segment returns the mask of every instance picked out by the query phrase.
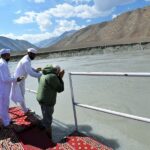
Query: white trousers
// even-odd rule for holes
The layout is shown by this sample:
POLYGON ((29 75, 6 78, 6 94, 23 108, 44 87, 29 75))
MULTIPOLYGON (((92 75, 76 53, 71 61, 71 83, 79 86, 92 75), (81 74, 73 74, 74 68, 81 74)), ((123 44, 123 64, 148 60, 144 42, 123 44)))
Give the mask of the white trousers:
POLYGON ((4 126, 8 126, 10 124, 10 120, 11 120, 8 112, 9 108, 9 97, 4 97, 0 96, 0 117, 2 120, 4 126))
POLYGON ((18 83, 13 83, 12 86, 11 92, 10 96, 12 100, 16 103, 19 103, 21 105, 22 109, 25 113, 28 111, 28 108, 26 107, 24 95, 25 95, 25 80, 23 80, 18 83))

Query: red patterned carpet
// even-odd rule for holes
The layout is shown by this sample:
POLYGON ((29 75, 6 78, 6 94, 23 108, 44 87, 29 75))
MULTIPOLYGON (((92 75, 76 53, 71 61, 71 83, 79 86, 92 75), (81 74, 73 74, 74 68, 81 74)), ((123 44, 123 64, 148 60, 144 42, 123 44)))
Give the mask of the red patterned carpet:
POLYGON ((52 149, 52 150, 55 149, 59 150, 59 149, 64 150, 68 149, 66 150, 111 150, 113 149, 109 148, 106 146, 87 136, 78 132, 75 132, 73 133, 65 138, 66 139, 61 139, 63 140, 59 142, 61 143, 57 143, 57 145, 53 148, 52 149))
POLYGON ((85 136, 85 135, 78 132, 75 132, 68 136, 67 136, 58 143, 56 144, 52 143, 44 131, 45 130, 41 130, 36 126, 39 120, 36 114, 34 114, 26 116, 19 107, 11 107, 9 111, 11 117, 14 122, 8 129, 5 129, 1 127, 0 132, 0 150, 55 150, 104 150, 112 150, 112 149, 89 137, 85 136))

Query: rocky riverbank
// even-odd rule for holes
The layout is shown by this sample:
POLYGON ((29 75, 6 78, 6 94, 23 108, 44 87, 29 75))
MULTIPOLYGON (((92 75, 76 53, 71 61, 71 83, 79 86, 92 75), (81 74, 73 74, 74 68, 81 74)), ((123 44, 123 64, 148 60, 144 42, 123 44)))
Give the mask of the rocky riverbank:
MULTIPOLYGON (((49 58, 66 57, 78 56, 89 55, 100 54, 117 53, 128 51, 132 51, 141 50, 141 51, 145 50, 149 50, 150 48, 150 43, 143 43, 137 44, 138 43, 134 44, 124 44, 108 46, 103 46, 91 47, 79 49, 65 50, 55 51, 57 50, 49 52, 44 52, 38 53, 36 58, 38 59, 49 58)), ((26 54, 24 53, 25 54, 21 54, 12 56, 12 60, 15 61, 19 59, 26 54)))

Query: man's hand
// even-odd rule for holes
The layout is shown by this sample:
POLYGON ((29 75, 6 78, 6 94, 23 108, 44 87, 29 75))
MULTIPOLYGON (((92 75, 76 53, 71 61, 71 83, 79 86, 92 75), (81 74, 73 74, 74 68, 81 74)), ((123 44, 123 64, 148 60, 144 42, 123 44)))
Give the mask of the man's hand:
POLYGON ((36 70, 37 72, 42 71, 42 68, 40 67, 38 68, 36 68, 36 70))
POLYGON ((63 70, 62 69, 59 73, 59 77, 62 78, 63 78, 65 71, 63 70))
POLYGON ((24 76, 21 76, 17 78, 17 82, 19 82, 25 78, 24 76))

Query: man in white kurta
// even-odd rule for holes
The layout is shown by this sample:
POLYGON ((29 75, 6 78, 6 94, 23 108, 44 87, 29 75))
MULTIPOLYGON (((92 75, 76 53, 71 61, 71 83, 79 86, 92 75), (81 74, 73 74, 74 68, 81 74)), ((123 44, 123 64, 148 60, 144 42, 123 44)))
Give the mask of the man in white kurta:
POLYGON ((35 69, 31 67, 31 59, 32 61, 35 57, 37 52, 37 50, 33 48, 30 48, 26 51, 28 52, 27 55, 24 56, 19 62, 16 68, 14 75, 14 77, 24 76, 24 78, 21 82, 17 83, 13 83, 12 88, 11 94, 11 98, 15 103, 19 102, 21 106, 23 111, 26 113, 30 110, 26 107, 24 95, 25 95, 25 79, 27 78, 28 74, 33 77, 38 78, 43 74, 39 72, 35 69))
POLYGON ((8 66, 8 62, 10 58, 10 50, 8 49, 2 49, 0 52, 1 56, 0 63, 0 117, 2 120, 4 126, 8 126, 10 123, 10 119, 8 111, 9 107, 9 99, 11 87, 12 82, 20 81, 16 79, 18 78, 11 77, 10 72, 8 66))

